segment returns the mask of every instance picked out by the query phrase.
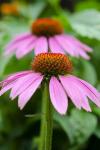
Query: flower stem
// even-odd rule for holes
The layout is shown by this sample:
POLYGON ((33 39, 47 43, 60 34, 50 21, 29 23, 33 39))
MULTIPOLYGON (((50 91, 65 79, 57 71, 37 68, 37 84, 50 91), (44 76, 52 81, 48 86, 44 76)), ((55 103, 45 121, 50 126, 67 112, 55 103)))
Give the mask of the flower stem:
POLYGON ((41 135, 40 140, 39 150, 51 150, 52 144, 52 127, 53 123, 52 114, 52 108, 51 103, 49 98, 48 85, 49 84, 45 83, 44 88, 43 94, 42 107, 42 116, 41 120, 42 118, 41 123, 41 130, 40 137, 41 135))

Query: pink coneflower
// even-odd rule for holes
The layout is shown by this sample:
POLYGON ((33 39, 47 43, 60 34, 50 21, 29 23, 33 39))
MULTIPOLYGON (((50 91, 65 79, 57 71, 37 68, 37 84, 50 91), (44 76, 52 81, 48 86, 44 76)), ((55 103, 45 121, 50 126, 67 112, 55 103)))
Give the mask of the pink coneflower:
POLYGON ((100 93, 91 85, 85 81, 78 78, 74 76, 69 74, 72 70, 72 64, 68 57, 63 54, 49 53, 41 53, 36 56, 32 63, 32 70, 28 71, 24 71, 13 74, 9 76, 3 81, 1 82, 2 88, 0 92, 0 95, 4 94, 7 91, 11 89, 10 97, 13 101, 18 95, 18 106, 22 109, 30 99, 37 89, 41 84, 41 82, 46 82, 49 84, 49 88, 50 98, 53 105, 56 110, 61 114, 65 114, 67 110, 69 98, 70 98, 73 103, 76 107, 80 109, 82 108, 86 110, 87 111, 91 111, 91 109, 89 105, 88 98, 92 101, 98 106, 100 107, 100 93))
POLYGON ((6 47, 6 49, 5 53, 7 54, 11 54, 15 53, 17 58, 20 58, 29 53, 34 49, 35 56, 36 55, 40 53, 48 52, 68 54, 72 56, 79 57, 81 56, 82 57, 86 59, 89 59, 87 52, 91 52, 92 50, 92 49, 83 43, 82 43, 74 37, 68 34, 65 34, 63 30, 63 28, 59 21, 53 19, 47 18, 41 18, 43 19, 38 19, 34 22, 33 23, 31 27, 31 32, 29 33, 24 33, 21 35, 19 35, 12 40, 6 47))

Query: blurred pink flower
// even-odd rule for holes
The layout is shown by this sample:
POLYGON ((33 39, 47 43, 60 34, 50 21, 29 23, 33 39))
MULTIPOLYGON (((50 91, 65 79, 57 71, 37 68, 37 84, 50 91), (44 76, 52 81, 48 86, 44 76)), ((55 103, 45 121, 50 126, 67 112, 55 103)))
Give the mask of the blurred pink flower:
POLYGON ((40 53, 48 52, 59 53, 68 54, 75 57, 82 57, 85 59, 89 59, 87 52, 91 52, 92 50, 92 49, 72 36, 64 33, 62 25, 56 20, 48 18, 43 18, 41 19, 37 19, 32 25, 31 32, 29 33, 24 33, 21 35, 16 36, 6 47, 5 50, 5 54, 13 54, 15 53, 17 58, 21 58, 32 51, 34 49, 35 56, 36 55, 40 53))
POLYGON ((0 95, 4 94, 7 91, 11 89, 10 97, 13 101, 18 95, 18 106, 22 109, 30 99, 37 89, 41 84, 41 82, 45 82, 44 79, 48 81, 49 85, 49 89, 50 97, 52 103, 55 109, 61 114, 65 114, 67 110, 69 98, 70 98, 73 104, 79 109, 83 108, 87 111, 91 111, 91 109, 89 105, 88 98, 93 102, 99 107, 100 107, 100 93, 90 84, 85 81, 78 78, 74 76, 69 74, 65 75, 68 71, 69 73, 69 68, 72 69, 69 60, 65 55, 61 54, 43 53, 45 54, 41 54, 37 55, 32 65, 32 70, 28 71, 24 71, 12 74, 13 75, 8 76, 5 80, 0 83, 2 87, 1 92, 0 90, 0 95), (67 63, 65 67, 64 68, 65 63, 67 63), (59 71, 59 75, 57 75, 58 73, 59 71), (40 72, 36 72, 39 71, 40 69, 40 72), (43 67, 46 66, 45 68, 43 67))

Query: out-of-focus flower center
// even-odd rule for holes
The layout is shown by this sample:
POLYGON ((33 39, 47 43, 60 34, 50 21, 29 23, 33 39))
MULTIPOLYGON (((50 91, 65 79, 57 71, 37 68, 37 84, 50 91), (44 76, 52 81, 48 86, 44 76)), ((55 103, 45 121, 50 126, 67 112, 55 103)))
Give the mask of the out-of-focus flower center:
POLYGON ((45 75, 64 75, 72 71, 72 64, 68 57, 62 54, 58 53, 40 53, 42 54, 38 54, 37 57, 36 55, 32 63, 32 68, 35 72, 39 72, 45 75))
POLYGON ((63 28, 59 21, 53 19, 47 18, 43 18, 41 19, 37 19, 34 23, 33 21, 32 28, 32 33, 38 36, 42 36, 40 35, 44 36, 43 35, 48 37, 51 36, 58 34, 64 33, 63 32, 63 28))
POLYGON ((7 3, 5 3, 1 5, 1 13, 5 15, 12 15, 10 14, 14 15, 17 15, 18 13, 18 8, 16 4, 15 3, 11 4, 7 3))

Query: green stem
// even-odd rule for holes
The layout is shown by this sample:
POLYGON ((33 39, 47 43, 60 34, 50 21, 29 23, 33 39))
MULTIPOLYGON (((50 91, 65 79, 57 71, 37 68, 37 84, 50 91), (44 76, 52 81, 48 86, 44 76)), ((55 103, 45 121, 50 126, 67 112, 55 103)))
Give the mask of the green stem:
POLYGON ((45 83, 44 88, 43 94, 42 107, 42 116, 41 120, 42 118, 41 123, 41 130, 40 137, 41 135, 40 140, 39 150, 51 150, 52 144, 52 122, 53 124, 52 115, 52 109, 51 102, 49 98, 48 85, 49 84, 45 83))

